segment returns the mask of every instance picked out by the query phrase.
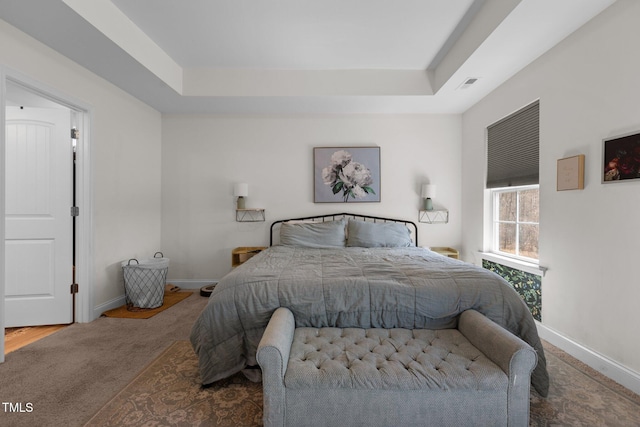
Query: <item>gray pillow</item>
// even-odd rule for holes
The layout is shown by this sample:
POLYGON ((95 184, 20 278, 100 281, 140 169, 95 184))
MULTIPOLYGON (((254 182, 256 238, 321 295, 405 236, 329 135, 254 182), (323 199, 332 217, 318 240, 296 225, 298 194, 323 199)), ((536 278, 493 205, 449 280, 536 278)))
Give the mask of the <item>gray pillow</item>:
POLYGON ((404 247, 413 246, 411 239, 410 231, 404 224, 388 222, 378 222, 378 223, 353 220, 349 219, 348 226, 347 236, 348 234, 347 246, 354 247, 404 247))
POLYGON ((336 221, 318 222, 302 222, 282 223, 280 229, 280 245, 316 248, 345 247, 346 238, 345 229, 346 223, 344 219, 336 221))

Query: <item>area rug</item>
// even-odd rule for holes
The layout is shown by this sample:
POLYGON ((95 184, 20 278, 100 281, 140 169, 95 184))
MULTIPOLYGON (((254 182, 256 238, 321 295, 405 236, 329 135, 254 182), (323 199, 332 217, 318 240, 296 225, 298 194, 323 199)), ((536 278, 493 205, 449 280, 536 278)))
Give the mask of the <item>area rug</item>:
POLYGON ((188 341, 178 341, 167 349, 135 378, 131 383, 108 403, 88 422, 86 426, 202 426, 262 426, 262 383, 251 383, 240 373, 206 388, 201 386, 196 355, 188 341))
MULTIPOLYGON (((178 341, 167 349, 91 419, 85 426, 238 426, 249 427, 262 425, 262 384, 249 382, 241 373, 206 388, 201 387, 196 357, 188 341, 178 341)), ((623 388, 552 346, 545 345, 551 383, 549 398, 542 398, 532 391, 530 426, 640 426, 640 397, 623 388)))
POLYGON ((194 292, 179 291, 180 288, 171 285, 167 285, 164 294, 163 305, 157 308, 151 309, 144 309, 132 307, 128 307, 125 305, 102 313, 102 317, 128 318, 141 319, 148 319, 174 305, 190 296, 194 292))

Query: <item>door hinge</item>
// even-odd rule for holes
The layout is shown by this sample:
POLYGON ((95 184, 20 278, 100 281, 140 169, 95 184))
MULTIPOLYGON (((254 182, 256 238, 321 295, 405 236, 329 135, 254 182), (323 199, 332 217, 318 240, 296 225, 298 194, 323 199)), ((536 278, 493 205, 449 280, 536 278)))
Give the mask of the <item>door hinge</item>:
POLYGON ((79 207, 75 206, 72 206, 71 209, 71 216, 79 216, 79 207))
POLYGON ((80 133, 78 129, 76 128, 72 128, 71 131, 71 139, 79 139, 80 135, 80 133))
POLYGON ((71 284, 70 288, 70 292, 71 294, 75 294, 79 292, 78 291, 79 285, 76 283, 72 284, 71 284))

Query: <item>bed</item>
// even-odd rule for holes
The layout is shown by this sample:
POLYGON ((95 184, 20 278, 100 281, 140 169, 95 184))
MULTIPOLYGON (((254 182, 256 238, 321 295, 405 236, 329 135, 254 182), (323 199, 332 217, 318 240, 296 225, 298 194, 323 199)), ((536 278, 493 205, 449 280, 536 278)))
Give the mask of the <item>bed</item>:
POLYGON ((532 385, 543 397, 548 394, 549 381, 544 353, 532 315, 520 297, 503 278, 487 270, 416 246, 418 229, 411 221, 343 213, 277 221, 271 225, 271 246, 232 271, 219 281, 211 295, 207 305, 194 324, 189 338, 198 357, 202 384, 209 384, 256 365, 256 350, 271 316, 278 307, 287 307, 294 313, 296 326, 429 329, 456 328, 459 314, 468 309, 475 309, 531 345, 537 351, 538 363, 532 375, 532 385))

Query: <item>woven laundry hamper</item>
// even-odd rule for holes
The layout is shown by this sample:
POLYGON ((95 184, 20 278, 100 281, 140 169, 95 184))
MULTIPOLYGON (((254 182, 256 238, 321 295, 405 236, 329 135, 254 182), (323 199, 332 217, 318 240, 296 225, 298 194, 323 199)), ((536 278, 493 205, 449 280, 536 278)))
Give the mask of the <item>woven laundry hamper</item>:
POLYGON ((165 287, 169 264, 169 259, 164 257, 161 252, 157 252, 153 258, 144 260, 131 259, 127 261, 122 262, 123 274, 124 278, 126 303, 128 308, 156 308, 162 306, 164 297, 165 287))

